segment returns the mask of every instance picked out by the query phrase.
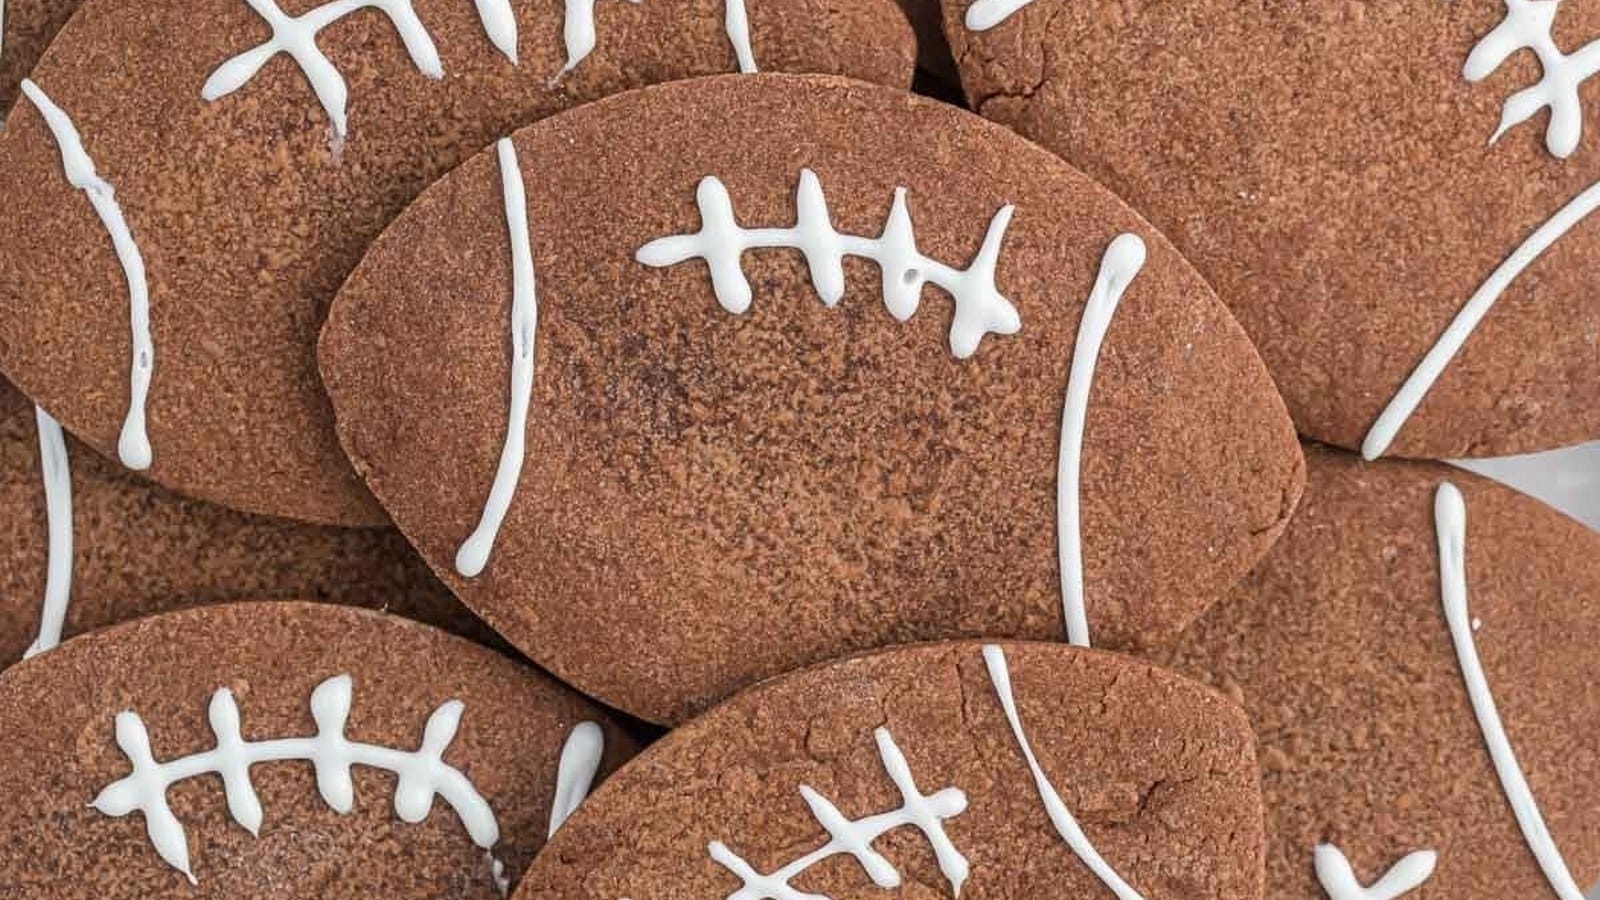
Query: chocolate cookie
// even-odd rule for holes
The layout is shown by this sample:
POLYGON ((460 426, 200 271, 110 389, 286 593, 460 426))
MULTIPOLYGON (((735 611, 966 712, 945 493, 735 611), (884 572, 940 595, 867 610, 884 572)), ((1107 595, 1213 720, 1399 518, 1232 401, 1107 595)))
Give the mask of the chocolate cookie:
POLYGON ((55 645, 61 637, 170 609, 237 599, 305 599, 384 608, 488 642, 493 633, 456 601, 395 531, 314 526, 248 515, 180 498, 130 475, 64 433, 52 419, 37 413, 14 389, 0 381, 0 574, 0 666, 55 645))
POLYGON ((1354 900, 1397 897, 1580 900, 1600 869, 1600 825, 1592 804, 1600 779, 1593 727, 1600 717, 1596 654, 1600 633, 1593 602, 1600 593, 1600 537, 1539 503, 1486 480, 1439 464, 1365 463, 1338 451, 1310 450, 1307 498, 1285 535, 1256 572, 1198 622, 1172 660, 1181 670, 1204 678, 1244 704, 1259 735, 1268 833, 1268 895, 1286 900, 1354 900))
POLYGON ((1057 151, 1146 212, 1215 287, 1259 346, 1303 435, 1367 453, 1439 458, 1494 455, 1547 448, 1600 436, 1600 312, 1587 261, 1599 254, 1600 155, 1588 80, 1600 67, 1600 5, 1532 0, 1402 1, 1382 4, 1197 2, 1124 5, 1048 0, 945 0, 946 23, 973 107, 1057 151))
POLYGON ((1125 656, 1058 645, 950 643, 895 650, 833 663, 757 686, 671 734, 608 781, 541 851, 516 894, 517 900, 709 897, 864 897, 887 887, 918 897, 1027 898, 1046 896, 1249 900, 1262 897, 1260 802, 1250 730, 1237 706, 1194 683, 1125 656))
POLYGON ((0 767, 0 832, 8 853, 0 874, 0 895, 31 898, 356 897, 416 898, 501 896, 596 777, 632 753, 633 744, 592 705, 538 674, 478 645, 397 617, 322 604, 252 603, 170 613, 82 637, 0 674, 0 726, 7 736, 6 763, 0 767))
POLYGON ((91 444, 181 493, 248 511, 337 524, 381 524, 384 518, 340 454, 315 369, 313 344, 329 299, 373 236, 424 184, 511 129, 589 99, 655 81, 755 67, 839 72, 902 86, 910 81, 914 53, 909 28, 892 0, 765 0, 747 11, 743 0, 655 0, 646 4, 568 2, 568 12, 505 0, 376 0, 367 4, 297 2, 284 11, 272 0, 142 2, 98 0, 77 14, 39 63, 0 140, 0 193, 8 204, 0 236, 0 366, 16 384, 91 444))
POLYGON ((515 644, 580 689, 654 722, 677 721, 756 679, 851 651, 919 639, 1003 634, 1141 648, 1168 640, 1249 568, 1279 532, 1301 489, 1303 463, 1279 399, 1248 341, 1200 278, 1157 232, 1108 192, 1048 154, 973 115, 888 89, 826 77, 732 76, 646 89, 585 107, 522 131, 435 184, 382 235, 336 299, 321 341, 322 369, 347 451, 396 522, 458 595, 515 644))
POLYGON ((20 83, 32 68, 55 35, 63 27, 82 0, 0 0, 0 116, 4 115, 18 95, 20 83))

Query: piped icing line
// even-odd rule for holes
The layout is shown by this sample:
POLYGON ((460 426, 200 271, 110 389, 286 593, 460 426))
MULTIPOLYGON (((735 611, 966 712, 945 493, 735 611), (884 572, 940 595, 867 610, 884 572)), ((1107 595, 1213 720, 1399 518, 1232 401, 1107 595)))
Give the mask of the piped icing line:
MULTIPOLYGON (((566 60, 556 79, 572 71, 592 53, 597 44, 597 27, 594 10, 597 0, 565 0, 565 15, 563 29, 566 60)), ((642 0, 627 0, 637 5, 642 0)))
POLYGON ((725 0, 725 29, 734 50, 740 72, 746 74, 756 73, 758 69, 755 59, 751 42, 749 20, 745 0, 725 0))
POLYGON ((143 815, 152 845, 167 864, 183 873, 192 884, 198 883, 190 865, 186 831, 167 804, 167 791, 178 782, 214 773, 221 779, 230 816, 256 837, 264 814, 249 773, 252 765, 281 761, 309 761, 314 767, 318 791, 329 807, 340 814, 351 813, 355 801, 351 767, 357 765, 386 770, 398 776, 392 801, 397 817, 411 825, 425 820, 437 794, 452 808, 476 845, 489 851, 499 840, 499 826, 491 808, 464 773, 442 760, 457 731, 465 706, 458 700, 447 701, 435 709, 426 722, 419 750, 409 751, 347 740, 344 733, 352 702, 352 679, 346 674, 324 680, 312 692, 310 710, 318 732, 312 736, 249 742, 242 737, 240 711, 231 691, 224 687, 213 693, 207 716, 216 741, 215 748, 163 763, 155 761, 144 722, 136 712, 124 711, 115 716, 115 740, 133 768, 130 774, 106 786, 90 803, 100 813, 119 818, 138 810, 143 815))
POLYGON ((1002 648, 997 645, 985 645, 982 651, 987 670, 1014 736, 1031 772, 1038 794, 1057 833, 1088 868, 1119 900, 1143 900, 1142 895, 1127 883, 1093 846, 1039 764, 1021 723, 1013 693, 1009 668, 1002 648))
POLYGON ((586 721, 577 724, 570 732, 563 746, 558 765, 555 793, 549 822, 548 835, 553 836, 589 794, 604 754, 604 732, 596 722, 586 721))
POLYGON ((48 534, 46 582, 37 637, 24 653, 24 658, 29 658, 59 645, 70 597, 73 563, 72 488, 68 453, 61 427, 58 422, 41 408, 34 407, 45 497, 48 534))
POLYGON ((1071 365, 1062 419, 1057 484, 1058 538, 1063 613, 1070 644, 1085 647, 1090 645, 1085 596, 1081 530, 1081 456, 1091 388, 1100 351, 1123 294, 1145 265, 1148 253, 1144 241, 1135 234, 1123 233, 1114 238, 1103 255, 1099 271, 1082 315, 1071 365))
POLYGON ((905 825, 917 829, 928 842, 953 895, 959 897, 971 866, 945 833, 943 822, 965 811, 968 802, 964 791, 950 786, 926 796, 917 788, 907 761, 886 728, 876 728, 874 736, 884 769, 903 797, 898 809, 853 820, 847 818, 829 801, 807 785, 799 788, 812 814, 830 837, 825 844, 768 874, 761 874, 720 840, 708 845, 709 857, 740 879, 743 885, 728 895, 728 900, 826 900, 816 895, 804 893, 791 886, 791 880, 825 859, 844 854, 853 857, 877 887, 885 889, 899 888, 902 878, 894 865, 871 846, 882 836, 905 825))
POLYGON ((1468 609, 1467 574, 1465 564, 1466 510, 1462 495, 1454 485, 1444 481, 1436 490, 1434 514, 1438 546, 1442 604, 1469 698, 1501 786, 1525 840, 1552 890, 1562 900, 1584 900, 1584 894, 1572 877, 1534 799, 1501 720, 1475 645, 1472 619, 1468 609))
POLYGON ((39 111, 57 144, 68 184, 84 193, 111 239, 128 287, 132 347, 130 381, 130 401, 119 436, 118 455, 124 466, 135 470, 145 470, 151 465, 153 455, 146 428, 146 408, 155 355, 150 330, 148 283, 142 255, 117 201, 111 184, 99 176, 70 117, 32 80, 23 79, 21 91, 39 111))
MULTIPOLYGON (((510 0, 474 0, 476 10, 489 40, 514 66, 518 65, 518 27, 510 0)), ((569 9, 574 0, 568 0, 569 9)))
POLYGON ((720 179, 708 175, 697 185, 696 200, 702 222, 699 231, 654 239, 636 251, 636 260, 645 265, 664 269, 697 258, 707 263, 717 301, 729 314, 744 314, 751 305, 752 289, 742 269, 742 254, 750 249, 782 248, 799 250, 805 258, 813 285, 825 307, 836 307, 845 293, 843 261, 846 256, 863 257, 879 265, 884 305, 898 321, 905 322, 918 310, 923 285, 930 282, 944 290, 954 301, 955 311, 950 332, 950 350, 960 360, 972 356, 985 334, 1015 334, 1022 324, 1014 305, 995 287, 996 268, 1014 207, 1005 204, 991 220, 981 248, 967 268, 961 271, 924 255, 918 251, 905 188, 897 188, 884 230, 877 238, 838 233, 833 227, 821 183, 812 169, 801 169, 796 198, 796 224, 792 227, 743 228, 736 220, 730 195, 720 179))
POLYGON ((967 9, 964 21, 966 27, 971 31, 980 32, 994 28, 1023 8, 1031 4, 1034 0, 976 0, 967 9))
POLYGON ((1600 182, 1596 182, 1575 197, 1538 228, 1495 269, 1463 306, 1436 342, 1402 385, 1367 433, 1362 446, 1362 454, 1369 462, 1384 455, 1398 434, 1439 378, 1504 292, 1524 271, 1570 230, 1600 207, 1600 182))
POLYGON ((1343 852, 1333 845, 1324 843, 1316 846, 1313 854, 1314 868, 1320 884, 1329 900, 1394 900, 1418 888, 1432 876, 1437 863, 1437 852, 1430 850, 1416 851, 1406 855, 1370 886, 1361 886, 1343 852))
POLYGON ((509 138, 501 138, 496 144, 511 248, 513 289, 511 316, 512 365, 507 433, 491 489, 476 529, 459 547, 454 564, 459 574, 471 578, 481 574, 486 565, 520 479, 525 452, 525 433, 533 384, 538 313, 535 276, 524 183, 514 144, 509 138))
MULTIPOLYGON (((442 65, 433 41, 408 0, 335 0, 297 17, 286 16, 273 0, 244 0, 272 28, 272 38, 225 61, 209 76, 200 93, 205 101, 215 101, 243 87, 271 58, 283 52, 295 60, 328 116, 337 146, 348 133, 347 109, 348 89, 341 73, 317 46, 316 37, 323 28, 360 9, 375 8, 384 13, 395 27, 415 67, 427 77, 435 80, 443 78, 442 65)), ((493 41, 496 27, 487 18, 483 21, 493 41)))
POLYGON ((1583 119, 1580 90, 1585 81, 1600 71, 1600 41, 1591 42, 1569 56, 1554 43, 1553 28, 1560 0, 1504 0, 1506 9, 1502 21, 1474 45, 1463 68, 1463 77, 1474 84, 1490 76, 1510 57, 1524 49, 1534 52, 1543 71, 1539 82, 1512 95, 1503 103, 1500 123, 1488 142, 1493 145, 1507 130, 1530 119, 1547 107, 1550 111, 1545 137, 1546 149, 1557 158, 1567 159, 1576 149, 1582 137, 1583 119))

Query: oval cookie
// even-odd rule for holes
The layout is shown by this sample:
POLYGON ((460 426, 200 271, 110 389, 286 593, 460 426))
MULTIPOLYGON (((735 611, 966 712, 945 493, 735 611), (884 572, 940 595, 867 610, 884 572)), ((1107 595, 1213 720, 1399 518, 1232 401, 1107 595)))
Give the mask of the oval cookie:
POLYGON ((322 368, 347 450, 401 528, 460 596, 522 650, 586 692, 652 721, 676 721, 759 678, 855 650, 915 639, 998 634, 1145 647, 1170 638, 1249 567, 1279 530, 1300 489, 1302 462, 1279 399, 1247 340, 1194 271, 1140 217, 1084 176, 978 117, 898 92, 825 77, 758 76, 682 83, 616 97, 520 132, 431 187, 376 243, 336 300, 321 342, 322 368), (1057 556, 1067 558, 1065 601, 1057 556))
POLYGON ((1600 203, 1600 140, 1590 82, 1600 50, 1600 9, 1593 4, 1500 0, 1242 4, 1226 2, 1125 5, 1047 0, 946 0, 944 17, 974 107, 1055 150, 1145 211, 1209 280, 1257 343, 1303 435, 1368 454, 1454 459, 1545 449, 1600 436, 1600 315, 1586 262, 1600 252, 1600 228, 1591 214, 1600 203))
POLYGON ((0 248, 0 366, 11 380, 93 446, 181 493, 252 512, 334 524, 380 524, 384 518, 341 455, 315 369, 314 345, 329 299, 374 235, 428 182, 511 129, 572 105, 654 81, 758 67, 836 72, 905 86, 914 63, 909 27, 892 0, 868 0, 825 14, 805 0, 668 0, 566 4, 436 0, 276 4, 275 0, 181 0, 156 6, 129 0, 97 0, 81 9, 43 57, 0 138, 0 195, 7 198, 0 248))
POLYGON ((0 560, 0 667, 54 646, 62 637, 175 608, 240 599, 304 599, 383 608, 484 641, 495 641, 494 635, 444 588, 398 534, 391 530, 331 528, 252 516, 181 498, 130 475, 63 432, 54 420, 37 412, 14 389, 0 381, 0 560))
POLYGON ((10 756, 0 771, 0 830, 11 856, 0 872, 0 894, 35 898, 355 897, 500 898, 591 781, 632 753, 633 745, 597 708, 537 673, 475 644, 397 617, 322 604, 250 603, 171 613, 81 637, 0 674, 0 716, 10 756))
POLYGON ((1126 656, 1047 644, 984 645, 962 642, 901 649, 832 663, 757 686, 672 733, 608 781, 539 854, 515 900, 706 897, 859 897, 898 887, 902 896, 1003 898, 1112 896, 1150 900, 1248 900, 1261 897, 1260 803, 1251 734, 1238 707, 1196 684, 1126 656))
POLYGON ((1268 833, 1268 896, 1290 900, 1361 900, 1374 897, 1503 897, 1580 900, 1600 869, 1600 829, 1591 800, 1600 784, 1600 756, 1592 736, 1600 712, 1595 649, 1600 639, 1593 601, 1600 595, 1600 537, 1538 502, 1482 478, 1441 465, 1393 462, 1365 465, 1350 454, 1309 449, 1309 486, 1300 510, 1277 546, 1237 591, 1201 618, 1172 657, 1179 670, 1203 678, 1245 704, 1258 734, 1268 833))

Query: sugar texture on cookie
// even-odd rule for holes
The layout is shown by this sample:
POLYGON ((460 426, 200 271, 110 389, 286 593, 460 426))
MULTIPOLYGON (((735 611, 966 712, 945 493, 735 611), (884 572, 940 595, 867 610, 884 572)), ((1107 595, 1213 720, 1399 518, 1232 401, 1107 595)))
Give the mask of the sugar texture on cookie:
POLYGON ((1309 450, 1309 485, 1300 509, 1279 544, 1237 591, 1202 617, 1171 656, 1178 670, 1204 679, 1244 703, 1258 734, 1267 821, 1268 895, 1286 900, 1341 900, 1409 896, 1581 899, 1600 871, 1600 831, 1591 800, 1600 782, 1600 758, 1591 727, 1600 717, 1595 651, 1600 633, 1592 602, 1600 591, 1600 536, 1536 501, 1466 472, 1435 464, 1398 462, 1365 463, 1343 451, 1309 450))
POLYGON ((942 104, 839 78, 763 75, 689 81, 612 98, 523 130, 432 186, 377 242, 337 298, 321 341, 321 364, 347 451, 396 522, 460 597, 539 663, 608 702, 654 721, 677 721, 756 679, 852 651, 913 639, 1000 634, 1134 648, 1164 643, 1246 571, 1282 527, 1300 490, 1303 464, 1282 404, 1248 341, 1203 282, 1156 231, 1096 183, 998 127, 942 104))
POLYGON ((658 0, 648 3, 511 4, 508 0, 391 0, 279 3, 274 0, 181 1, 153 6, 131 0, 97 0, 76 14, 34 68, 0 135, 0 195, 8 199, 0 243, 0 370, 76 435, 172 490, 242 510, 329 524, 382 524, 383 516, 341 455, 315 369, 314 343, 330 298, 373 236, 428 182, 509 130, 580 103, 656 81, 758 69, 830 72, 906 86, 915 60, 910 28, 893 0, 867 0, 824 14, 806 0, 658 0))
POLYGON ((502 898, 591 784, 631 754, 634 745, 598 708, 543 676, 476 644, 398 617, 326 604, 246 603, 168 613, 81 637, 0 673, 0 721, 8 736, 0 827, 10 858, 0 870, 0 893, 30 897, 165 898, 271 896, 434 898, 502 898))
POLYGON ((1592 92, 1600 61, 1600 9, 1592 4, 1513 0, 1331 4, 1087 4, 1061 0, 945 0, 945 21, 973 107, 1056 151, 1143 210, 1212 283, 1258 345, 1303 435, 1368 455, 1458 459, 1547 449, 1600 437, 1600 315, 1586 262, 1600 252, 1599 134, 1592 92))

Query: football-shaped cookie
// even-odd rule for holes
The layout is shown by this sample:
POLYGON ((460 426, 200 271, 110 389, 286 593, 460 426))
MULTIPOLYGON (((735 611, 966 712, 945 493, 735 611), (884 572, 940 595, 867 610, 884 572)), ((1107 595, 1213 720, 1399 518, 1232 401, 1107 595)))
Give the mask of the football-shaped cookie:
POLYGON ((1113 897, 1149 900, 1247 900, 1263 897, 1261 811, 1252 736, 1240 710, 1215 692, 1130 657, 1061 645, 957 642, 901 649, 836 662, 761 684, 675 731, 610 779, 539 853, 515 900, 570 900, 626 897, 643 900, 689 897, 800 898, 892 896, 935 898, 1113 897))
POLYGON ((944 0, 946 24, 972 106, 1056 151, 1143 210, 1208 279, 1255 340, 1304 435, 1366 453, 1438 458, 1485 456, 1547 448, 1600 436, 1600 310, 1587 261, 1600 254, 1600 141, 1591 78, 1600 68, 1600 5, 1539 0, 1399 0, 1387 3, 1082 3, 1069 0, 944 0))
POLYGON ((594 779, 630 755, 634 745, 596 707, 544 677, 476 644, 394 616, 323 604, 247 603, 169 613, 73 639, 0 675, 0 725, 7 737, 0 773, 0 832, 7 859, 0 871, 0 896, 35 898, 392 898, 398 900, 501 897, 594 779))
POLYGON ((1366 464, 1343 452, 1310 449, 1307 494, 1282 540, 1238 590, 1200 619, 1173 656, 1179 671, 1201 676, 1245 705, 1258 735, 1268 834, 1268 896, 1285 900, 1357 900, 1400 897, 1580 900, 1600 872, 1600 826, 1593 800, 1600 787, 1600 752, 1593 737, 1600 718, 1600 617, 1600 537, 1538 502, 1479 477, 1443 465, 1394 462, 1366 464))
POLYGON ((581 690, 652 721, 676 721, 759 678, 859 649, 918 639, 1005 634, 1139 648, 1169 639, 1249 568, 1280 530, 1301 489, 1303 463, 1279 398, 1242 331, 1168 242, 1113 195, 1045 152, 971 114, 892 90, 828 77, 763 75, 683 82, 610 98, 521 131, 430 187, 378 240, 336 299, 321 341, 322 369, 347 451, 396 522, 458 595, 519 647, 581 690))
POLYGON ((62 637, 174 608, 239 599, 306 599, 382 608, 490 642, 492 633, 457 601, 393 530, 332 528, 248 515, 177 497, 127 473, 64 433, 52 419, 35 411, 15 389, 0 381, 0 629, 0 667, 55 645, 62 637))
POLYGON ((314 344, 328 301, 374 235, 421 187, 503 133, 558 110, 626 88, 699 74, 765 68, 836 72, 905 86, 914 62, 909 26, 892 0, 832 4, 795 0, 661 0, 639 3, 389 0, 279 3, 273 0, 94 0, 71 19, 34 70, 0 137, 0 248, 0 370, 86 442, 181 493, 245 510, 325 523, 378 524, 384 519, 341 455, 315 369, 314 344))

